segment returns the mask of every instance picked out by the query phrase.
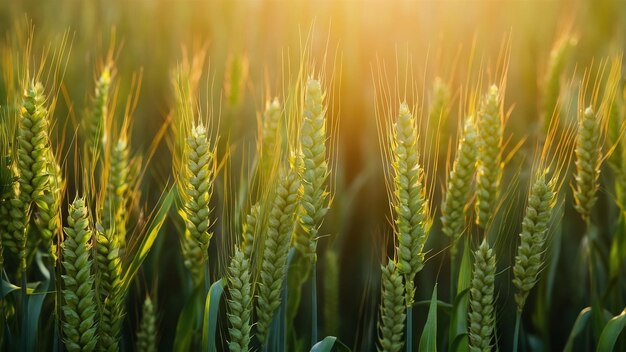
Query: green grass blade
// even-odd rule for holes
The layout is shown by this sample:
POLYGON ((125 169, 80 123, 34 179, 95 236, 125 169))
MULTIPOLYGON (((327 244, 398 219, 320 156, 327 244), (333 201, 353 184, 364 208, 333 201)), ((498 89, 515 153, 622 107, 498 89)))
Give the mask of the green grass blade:
POLYGON ((335 336, 328 336, 323 339, 312 346, 310 352, 329 352, 333 351, 338 352, 348 352, 352 351, 335 336))
POLYGON ((152 218, 145 234, 142 239, 139 247, 135 252, 133 257, 124 274, 122 282, 123 289, 126 290, 129 286, 138 270, 148 254, 157 237, 164 222, 175 197, 174 187, 171 187, 169 191, 159 199, 155 214, 152 218))
POLYGON ((626 326, 626 308, 621 313, 610 320, 606 325, 602 331, 596 351, 600 352, 603 351, 613 351, 616 342, 619 336, 626 326))
POLYGON ((452 311, 450 327, 450 351, 468 351, 469 349, 467 334, 468 327, 467 322, 469 298, 469 290, 468 288, 456 295, 452 311), (458 338, 465 336, 465 339, 460 339, 458 338))
POLYGON ((437 347, 436 343, 437 337, 437 284, 435 284, 432 295, 431 302, 427 319, 420 341, 419 346, 419 352, 426 352, 437 351, 437 347))
POLYGON ((212 284, 206 297, 203 320, 202 337, 202 351, 215 352, 216 350, 216 337, 215 339, 217 325, 220 301, 222 296, 224 287, 223 283, 224 279, 220 279, 212 284))
POLYGON ((586 307, 580 312, 571 330, 567 341, 563 351, 566 352, 571 352, 573 348, 576 337, 584 330, 591 314, 591 307, 586 307))

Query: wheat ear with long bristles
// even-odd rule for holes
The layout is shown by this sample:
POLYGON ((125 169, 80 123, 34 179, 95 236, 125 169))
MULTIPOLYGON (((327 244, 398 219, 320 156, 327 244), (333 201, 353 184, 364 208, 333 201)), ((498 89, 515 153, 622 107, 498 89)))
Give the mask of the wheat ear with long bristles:
POLYGON ((51 257, 53 263, 56 263, 57 250, 54 241, 56 235, 61 228, 61 206, 62 194, 65 188, 64 181, 60 166, 51 152, 48 167, 48 172, 50 176, 47 188, 38 204, 36 218, 36 224, 42 236, 42 246, 51 257))
POLYGON ((530 291, 535 285, 538 279, 538 275, 543 265, 543 254, 545 250, 544 246, 546 239, 549 221, 551 217, 555 204, 556 191, 554 182, 547 178, 548 170, 541 170, 535 175, 529 194, 525 215, 522 222, 522 231, 520 234, 520 241, 515 259, 515 264, 513 268, 514 277, 513 282, 517 290, 515 295, 518 311, 522 311, 527 297, 530 291))
POLYGON ((68 351, 95 351, 98 341, 96 318, 96 311, 97 307, 94 283, 94 277, 91 271, 92 267, 91 249, 92 233, 89 222, 88 213, 84 198, 78 198, 70 206, 68 220, 68 225, 65 229, 66 237, 62 245, 62 264, 65 271, 63 277, 63 301, 62 305, 63 319, 62 328, 65 345, 68 351))
POLYGON ((576 168, 574 192, 575 208, 586 223, 590 222, 591 215, 591 211, 597 200, 597 193, 599 186, 600 167, 602 162, 600 138, 601 138, 599 117, 594 112, 591 107, 587 107, 584 111, 578 121, 578 128, 575 153, 576 157, 576 168))
POLYGON ((405 278, 407 300, 406 304, 411 307, 414 294, 414 276, 423 268, 424 260, 424 254, 423 250, 427 239, 430 221, 428 211, 428 205, 423 184, 423 170, 419 163, 418 143, 416 122, 407 105, 403 103, 400 106, 398 118, 394 125, 392 147, 393 189, 393 206, 395 214, 395 227, 397 239, 397 269, 405 278))
POLYGON ((484 240, 474 254, 474 267, 470 289, 469 314, 469 347, 471 352, 488 352, 492 350, 492 346, 493 332, 495 327, 494 288, 496 265, 496 260, 495 255, 486 240, 484 240))
POLYGON ((268 217, 261 268, 259 278, 256 311, 257 320, 256 325, 256 335, 259 341, 263 343, 267 336, 269 326, 280 303, 280 291, 286 275, 286 262, 291 238, 295 223, 295 215, 299 202, 301 190, 299 176, 292 170, 279 175, 276 191, 268 217))
POLYGON ((500 111, 500 94, 497 86, 492 85, 482 102, 478 114, 477 124, 478 138, 477 191, 476 207, 477 215, 476 220, 478 225, 483 229, 485 229, 496 207, 499 190, 499 184, 502 172, 501 158, 503 134, 503 126, 500 111))
POLYGON ((442 230, 452 241, 451 254, 454 258, 456 254, 458 240, 463 232, 465 225, 465 210, 468 202, 471 196, 472 182, 475 173, 477 153, 476 142, 476 132, 474 120, 471 116, 466 118, 462 135, 458 143, 457 151, 450 174, 448 179, 446 193, 441 208, 442 215, 441 219, 442 223, 442 230))
POLYGON ((108 122, 109 94, 112 81, 113 70, 112 63, 107 63, 102 69, 96 81, 95 90, 91 105, 91 109, 88 114, 85 132, 85 139, 88 143, 92 155, 103 155, 107 137, 105 133, 108 122))
POLYGON ((252 206, 250 210, 249 214, 246 215, 246 219, 242 227, 242 240, 241 245, 242 251, 247 259, 251 261, 252 259, 253 253, 255 246, 255 240, 257 231, 257 227, 260 216, 260 204, 258 203, 252 206))
POLYGON ((300 219, 301 229, 295 239, 295 247, 304 255, 315 260, 318 231, 324 216, 328 210, 328 192, 325 184, 329 174, 326 152, 326 108, 323 103, 325 95, 318 80, 309 79, 306 86, 304 112, 300 135, 301 166, 303 191, 301 203, 302 209, 300 219))
POLYGON ((120 138, 114 146, 110 154, 108 162, 108 174, 106 180, 106 189, 102 214, 102 223, 105 230, 117 237, 117 242, 121 250, 126 246, 126 224, 128 216, 127 207, 128 199, 130 168, 128 143, 124 138, 120 138))
POLYGON ((379 352, 397 352, 401 350, 403 346, 403 333, 405 326, 406 311, 404 285, 402 281, 402 274, 391 259, 386 266, 381 266, 382 273, 381 282, 381 296, 380 315, 378 323, 378 328, 379 332, 378 339, 379 343, 377 347, 379 352))

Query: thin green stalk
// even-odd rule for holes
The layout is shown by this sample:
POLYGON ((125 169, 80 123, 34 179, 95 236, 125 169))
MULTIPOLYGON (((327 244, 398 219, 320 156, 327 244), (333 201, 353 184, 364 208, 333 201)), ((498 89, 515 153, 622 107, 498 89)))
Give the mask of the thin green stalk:
POLYGON ((511 351, 516 352, 518 351, 518 345, 519 335, 521 316, 522 311, 518 309, 517 311, 516 318, 514 333, 513 350, 511 351))
POLYGON ((406 309, 407 320, 406 333, 406 351, 408 352, 412 352, 413 350, 412 325, 412 319, 413 321, 412 312, 413 308, 412 305, 408 305, 406 309))
POLYGON ((312 261, 311 288, 311 325, 312 323, 311 330, 311 347, 317 342, 318 329, 317 322, 318 324, 317 313, 317 284, 316 265, 317 261, 312 261))

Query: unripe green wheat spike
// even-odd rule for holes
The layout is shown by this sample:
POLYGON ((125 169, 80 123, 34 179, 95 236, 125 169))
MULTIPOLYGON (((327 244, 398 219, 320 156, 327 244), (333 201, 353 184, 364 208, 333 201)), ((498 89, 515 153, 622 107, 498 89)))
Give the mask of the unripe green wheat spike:
POLYGON ((522 231, 520 234, 520 242, 515 259, 515 264, 513 268, 514 277, 513 283, 517 289, 515 296, 515 300, 517 304, 518 311, 522 311, 527 297, 529 293, 535 285, 543 265, 543 254, 545 250, 544 246, 546 239, 549 221, 551 217, 555 204, 555 200, 556 194, 553 182, 547 181, 546 177, 547 170, 542 170, 535 178, 534 182, 531 187, 525 214, 522 224, 522 231))
POLYGON ((184 184, 181 190, 181 199, 184 205, 182 211, 186 226, 186 230, 195 241, 197 246, 201 249, 203 256, 203 263, 208 259, 208 248, 212 234, 209 230, 211 223, 210 215, 211 211, 209 203, 213 190, 214 172, 215 174, 214 156, 208 140, 208 133, 204 126, 200 124, 193 127, 186 142, 183 168, 184 168, 182 180, 184 184))
POLYGON ((304 255, 315 260, 318 231, 323 218, 327 211, 328 193, 326 185, 326 181, 329 175, 326 152, 326 109, 324 105, 324 96, 319 80, 308 79, 306 88, 304 114, 300 134, 300 141, 303 193, 301 202, 302 206, 300 221, 302 231, 299 231, 295 239, 295 247, 304 255))
POLYGON ((64 188, 64 181, 61 172, 60 166, 52 154, 50 156, 48 167, 50 177, 47 188, 38 204, 36 223, 39 230, 42 236, 42 244, 52 259, 52 263, 56 263, 56 246, 54 242, 55 237, 61 226, 61 193, 64 188))
POLYGON ((252 260, 253 253, 255 244, 255 236, 257 224, 260 216, 260 204, 258 203, 251 207, 250 213, 246 215, 246 220, 243 226, 242 232, 243 236, 241 246, 244 255, 248 260, 252 260))
POLYGON ((412 304, 414 293, 414 276, 423 268, 424 260, 423 250, 427 239, 430 222, 428 211, 428 204, 423 185, 423 170, 419 163, 416 122, 407 105, 403 103, 400 106, 398 118, 394 125, 392 148, 393 186, 393 206, 395 214, 395 229, 398 242, 397 251, 397 271, 405 276, 407 291, 407 306, 412 304))
POLYGON ((129 161, 129 153, 127 141, 123 139, 119 139, 115 145, 111 153, 107 181, 102 217, 103 221, 103 226, 106 231, 111 231, 118 239, 120 249, 125 248, 126 240, 127 205, 129 186, 129 172, 130 168, 129 161))
POLYGON ((474 258, 475 259, 472 279, 470 289, 469 312, 469 343, 470 351, 475 352, 488 352, 492 351, 492 345, 493 333, 495 325, 494 292, 494 288, 496 265, 496 260, 495 255, 486 241, 483 241, 479 248, 475 251, 474 258))
POLYGON ((241 250, 237 248, 228 270, 228 289, 230 297, 228 301, 228 314, 229 328, 228 328, 230 339, 228 343, 229 350, 233 352, 244 352, 249 350, 250 334, 251 328, 250 321, 252 306, 252 294, 250 268, 250 262, 241 250))
POLYGON ((43 86, 38 82, 32 84, 25 90, 20 111, 18 134, 17 162, 19 178, 19 193, 16 198, 11 201, 11 212, 13 236, 19 244, 19 255, 22 270, 26 269, 27 248, 26 237, 32 202, 40 203, 41 207, 45 205, 43 197, 49 183, 50 176, 48 171, 49 159, 51 155, 48 132, 49 127, 48 112, 45 106, 46 99, 43 92, 43 86))
POLYGON ((156 338, 157 336, 156 319, 156 309, 149 296, 147 296, 144 302, 141 321, 137 332, 136 349, 139 352, 157 352, 156 338))
POLYGON ((185 267, 190 272, 193 283, 196 287, 202 284, 204 277, 204 255, 201 248, 197 244, 196 240, 190 236, 190 235, 186 230, 186 232, 181 240, 181 249, 184 261, 183 263, 185 267))
POLYGON ((94 351, 98 342, 96 319, 96 312, 97 306, 94 285, 94 278, 91 272, 92 267, 91 248, 92 232, 90 228, 87 210, 84 198, 78 198, 70 205, 68 220, 68 225, 65 229, 66 237, 62 245, 62 263, 65 273, 62 277, 64 286, 63 291, 63 301, 61 309, 63 314, 62 325, 63 335, 66 348, 69 352, 78 351, 94 351))
POLYGON ((95 92, 93 97, 91 110, 88 118, 86 128, 87 140, 92 151, 97 151, 101 156, 106 142, 105 130, 107 125, 109 97, 109 92, 112 80, 112 67, 106 64, 96 82, 95 92))
POLYGON ((115 351, 119 349, 118 341, 124 314, 124 294, 121 281, 122 269, 120 257, 120 251, 119 240, 116 234, 110 230, 106 230, 102 233, 96 232, 97 287, 99 304, 99 313, 100 318, 98 331, 100 340, 99 341, 99 351, 115 351))
POLYGON ((278 156, 282 147, 281 127, 282 117, 282 109, 278 98, 275 98, 270 104, 268 101, 263 117, 261 135, 261 143, 260 166, 261 171, 266 172, 272 167, 273 163, 279 159, 278 156))
POLYGON ((575 208, 582 217, 585 222, 590 222, 591 212, 597 200, 597 193, 599 186, 600 169, 602 158, 601 154, 600 131, 600 123, 597 116, 589 106, 579 119, 575 153, 576 157, 576 168, 574 192, 575 208))
POLYGON ((484 229, 492 217, 497 201, 499 190, 499 184, 502 172, 501 159, 501 154, 503 134, 503 128, 500 110, 500 94, 497 86, 493 85, 489 90, 482 103, 478 113, 477 127, 478 135, 477 191, 477 195, 476 206, 477 216, 476 220, 478 225, 484 229))
POLYGON ((378 323, 379 335, 378 336, 379 343, 377 347, 379 352, 397 352, 401 350, 403 346, 403 333, 405 329, 405 322, 406 314, 404 285, 402 281, 402 275, 394 263, 391 259, 386 266, 382 266, 381 289, 381 298, 380 315, 378 323))
POLYGON ((466 206, 470 198, 472 186, 472 180, 474 176, 477 155, 476 138, 476 132, 473 117, 468 117, 465 122, 463 133, 459 141, 457 151, 448 180, 447 190, 441 207, 442 215, 441 219, 442 223, 442 231, 451 238, 453 244, 451 248, 452 255, 456 255, 457 242, 464 230, 465 224, 465 212, 466 206))
POLYGON ((257 321, 256 325, 257 329, 256 335, 259 341, 263 343, 267 336, 269 327, 281 300, 280 295, 281 288, 286 274, 286 262, 291 238, 295 223, 295 214, 298 206, 301 189, 299 177, 291 169, 288 173, 280 175, 268 219, 260 274, 259 275, 258 296, 256 309, 257 321))

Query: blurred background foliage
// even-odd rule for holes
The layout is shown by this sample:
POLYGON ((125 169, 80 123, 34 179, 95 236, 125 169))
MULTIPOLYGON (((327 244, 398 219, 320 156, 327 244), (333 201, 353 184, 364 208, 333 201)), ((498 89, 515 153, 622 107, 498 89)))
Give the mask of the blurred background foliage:
MULTIPOLYGON (((258 117, 268 99, 274 96, 284 97, 306 48, 314 65, 327 71, 329 95, 329 118, 338 123, 333 152, 334 201, 321 233, 329 235, 320 240, 319 258, 330 250, 340 258, 338 321, 331 324, 322 320, 320 326, 331 326, 342 341, 360 351, 373 349, 379 290, 379 265, 392 251, 390 215, 375 117, 376 85, 381 76, 402 86, 407 76, 417 89, 407 94, 415 97, 424 117, 434 103, 433 85, 438 77, 450 88, 449 121, 438 131, 441 147, 432 151, 441 161, 432 180, 437 205, 445 181, 447 152, 455 142, 458 119, 465 113, 460 97, 469 82, 482 81, 483 87, 498 80, 503 52, 509 56, 504 110, 511 109, 506 132, 511 148, 540 128, 545 79, 552 47, 565 37, 578 40, 566 59, 561 79, 565 84, 589 65, 623 49, 626 38, 626 7, 622 1, 601 0, 521 1, 192 1, 71 1, 9 0, 0 2, 0 37, 9 38, 30 20, 35 26, 35 51, 67 30, 71 39, 71 51, 56 112, 58 139, 64 125, 71 136, 93 90, 96 69, 115 38, 117 99, 116 115, 122 115, 134 73, 142 73, 142 86, 132 128, 133 148, 145 151, 172 108, 171 72, 184 56, 206 47, 208 64, 201 86, 205 112, 220 116, 218 153, 223 156, 231 145, 228 175, 222 177, 216 207, 220 224, 236 217, 235 192, 254 151, 258 117)), ((178 249, 178 230, 169 223, 162 232, 130 296, 127 323, 136 326, 144 290, 157 292, 161 344, 166 350, 173 342, 179 312, 190 293, 178 249)), ((583 293, 575 280, 555 286, 549 319, 550 347, 561 348, 579 311, 584 307, 577 295, 583 293)), ((427 264, 417 279, 417 301, 429 299, 435 281, 440 281, 440 292, 447 292, 448 267, 447 238, 441 235, 437 219, 428 245, 427 264)), ((155 202, 171 175, 171 158, 167 143, 160 145, 141 190, 148 203, 155 202)), ((511 161, 508 173, 518 174, 521 188, 511 195, 509 209, 513 224, 520 224, 528 175, 524 164, 530 162, 535 142, 529 139, 511 161)), ((570 245, 564 244, 559 267, 567 272, 576 271, 575 257, 582 234, 577 228, 582 222, 569 207, 565 209, 564 232, 570 245)), ((218 226, 211 252, 214 274, 223 274, 239 225, 218 226)), ((498 297, 499 336, 509 340, 514 303, 509 285, 498 297)), ((499 246, 513 258, 519 225, 510 225, 499 246)), ((524 317, 528 333, 538 341, 547 338, 540 321, 530 314, 524 317)), ((417 327, 424 322, 428 306, 417 306, 417 327)), ((307 319, 299 319, 295 325, 306 327, 307 319)), ((77 162, 69 152, 68 167, 77 162)), ((74 198, 71 185, 66 200, 74 198)), ((508 271, 501 281, 511 282, 508 271)), ((607 214, 607 222, 617 215, 607 214)), ((6 93, 0 90, 0 102, 6 93)))

